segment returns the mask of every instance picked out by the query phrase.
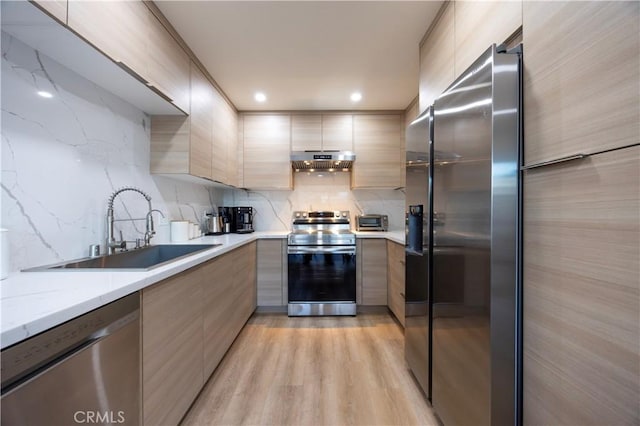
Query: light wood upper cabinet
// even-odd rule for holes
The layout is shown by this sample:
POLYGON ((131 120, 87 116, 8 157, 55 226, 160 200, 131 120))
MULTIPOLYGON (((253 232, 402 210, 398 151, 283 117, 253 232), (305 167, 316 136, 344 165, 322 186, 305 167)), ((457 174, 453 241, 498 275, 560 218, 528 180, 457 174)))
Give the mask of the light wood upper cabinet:
POLYGON ((152 19, 151 13, 142 1, 103 1, 69 0, 68 5, 68 26, 89 42, 116 62, 122 63, 145 81, 150 81, 149 57, 148 44, 149 30, 152 19))
POLYGON ((191 70, 191 115, 187 117, 177 116, 151 116, 151 159, 150 172, 157 174, 180 174, 212 179, 213 134, 214 104, 217 93, 215 89, 200 70, 194 66, 191 70))
POLYGON ((291 115, 291 151, 320 150, 322 149, 322 115, 291 115))
POLYGON ((356 156, 351 177, 352 188, 394 188, 404 186, 404 170, 403 133, 404 118, 403 114, 389 114, 385 115, 369 114, 354 115, 353 119, 354 133, 354 149, 356 156))
POLYGON ((68 4, 67 0, 38 0, 33 2, 63 24, 67 25, 67 8, 68 4))
POLYGON ((212 148, 213 152, 212 159, 212 179, 224 183, 228 182, 228 144, 231 143, 227 130, 227 122, 230 118, 227 113, 227 105, 226 101, 219 92, 215 91, 212 114, 213 120, 213 131, 212 148))
POLYGON ((190 71, 191 77, 190 133, 189 162, 189 174, 210 179, 214 178, 212 172, 212 160, 214 155, 213 142, 214 103, 216 100, 217 93, 214 88, 201 71, 196 66, 192 66, 190 71))
POLYGON ((594 155, 585 159, 527 171, 524 180, 524 209, 523 333, 523 425, 563 424, 584 425, 637 424, 640 417, 640 355, 638 349, 640 338, 639 308, 640 282, 639 278, 640 238, 640 146, 594 155))
POLYGON ((401 324, 405 326, 405 253, 404 246, 400 244, 391 241, 387 241, 387 250, 388 262, 387 271, 388 275, 387 282, 387 292, 388 306, 401 324))
POLYGON ((525 164, 529 165, 581 153, 593 153, 637 143, 640 139, 640 127, 637 120, 640 115, 640 69, 638 55, 640 48, 640 3, 636 1, 628 2, 525 2, 523 8, 524 76, 525 164))
POLYGON ((178 424, 203 385, 203 345, 202 286, 204 277, 202 268, 196 268, 184 272, 143 290, 142 295, 142 317, 143 423, 147 425, 178 424))
POLYGON ((291 189, 292 183, 292 171, 290 161, 290 116, 285 114, 243 114, 243 164, 244 178, 243 187, 257 189, 291 189))
POLYGON ((322 114, 322 149, 325 150, 348 151, 353 151, 353 118, 352 114, 322 114))
POLYGON ((238 137, 238 118, 235 109, 225 100, 221 94, 217 93, 215 104, 214 113, 213 152, 213 162, 212 171, 213 179, 234 186, 238 186, 237 170, 239 162, 237 153, 238 137))
POLYGON ((357 239, 357 251, 359 258, 357 270, 357 289, 360 293, 359 303, 363 305, 373 305, 386 306, 388 302, 387 297, 387 249, 386 240, 382 238, 378 238, 372 239, 365 238, 361 239, 357 239))
POLYGON ((169 98, 173 104, 188 114, 190 103, 190 61, 189 56, 155 16, 150 13, 147 38, 149 66, 148 70, 149 82, 169 98))
POLYGON ((424 42, 420 47, 419 101, 419 113, 423 112, 454 80, 454 51, 455 47, 454 18, 454 2, 445 2, 437 22, 424 42))
POLYGON ((339 114, 318 114, 296 115, 291 115, 291 131, 292 151, 318 150, 329 151, 353 151, 353 118, 352 114, 339 114))
POLYGON ((462 74, 477 58, 493 44, 499 44, 504 42, 522 26, 522 1, 456 1, 454 6, 455 22, 455 78, 462 74))

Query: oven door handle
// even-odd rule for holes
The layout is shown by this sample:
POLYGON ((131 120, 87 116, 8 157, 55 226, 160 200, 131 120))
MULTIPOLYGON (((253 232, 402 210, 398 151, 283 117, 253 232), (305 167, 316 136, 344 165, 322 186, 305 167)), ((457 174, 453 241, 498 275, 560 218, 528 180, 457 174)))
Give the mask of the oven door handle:
POLYGON ((288 254, 356 254, 356 246, 288 246, 288 254))

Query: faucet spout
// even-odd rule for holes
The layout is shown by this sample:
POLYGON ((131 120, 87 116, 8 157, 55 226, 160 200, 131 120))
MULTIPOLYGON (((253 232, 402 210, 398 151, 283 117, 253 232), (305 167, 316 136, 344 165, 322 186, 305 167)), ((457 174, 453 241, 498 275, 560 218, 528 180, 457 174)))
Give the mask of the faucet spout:
POLYGON ((158 212, 164 219, 165 215, 160 210, 156 209, 152 209, 149 201, 150 209, 146 216, 146 224, 145 241, 145 245, 149 245, 151 239, 155 234, 155 232, 153 218, 152 212, 158 212))

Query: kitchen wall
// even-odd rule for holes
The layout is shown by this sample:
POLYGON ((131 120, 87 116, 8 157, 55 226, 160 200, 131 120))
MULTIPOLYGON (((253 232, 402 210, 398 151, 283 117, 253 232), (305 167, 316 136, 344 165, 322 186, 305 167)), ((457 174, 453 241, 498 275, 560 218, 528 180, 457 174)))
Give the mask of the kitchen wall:
POLYGON ((235 206, 253 206, 257 211, 254 223, 256 230, 291 230, 292 212, 298 210, 350 210, 353 221, 356 214, 369 213, 389 214, 389 224, 390 230, 404 230, 404 194, 403 190, 381 189, 377 190, 369 189, 350 190, 350 173, 346 172, 326 173, 294 173, 294 189, 290 191, 264 191, 226 190, 224 194, 224 205, 235 206))
MULTIPOLYGON (((105 221, 107 199, 115 189, 125 186, 135 186, 147 192, 152 198, 153 207, 161 210, 171 219, 199 220, 203 210, 222 200, 223 192, 198 185, 149 175, 150 120, 148 115, 10 36, 2 32, 1 117, 2 210, 1 226, 10 230, 11 271, 87 256, 89 244, 104 243, 106 230, 105 221), (44 98, 38 95, 38 91, 50 92, 54 97, 44 98)), ((126 203, 116 202, 115 219, 145 217, 148 203, 139 195, 128 191, 118 198, 126 203)), ((132 227, 129 222, 120 222, 115 231, 122 229, 126 240, 141 238, 144 232, 144 222, 138 222, 132 227)))

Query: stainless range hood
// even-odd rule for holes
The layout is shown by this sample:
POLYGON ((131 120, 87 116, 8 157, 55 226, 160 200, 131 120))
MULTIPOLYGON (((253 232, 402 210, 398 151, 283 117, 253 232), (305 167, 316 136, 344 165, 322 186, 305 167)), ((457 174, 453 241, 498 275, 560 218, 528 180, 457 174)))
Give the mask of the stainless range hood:
POLYGON ((296 151, 291 153, 291 160, 293 171, 349 171, 355 159, 355 153, 348 151, 296 151))

